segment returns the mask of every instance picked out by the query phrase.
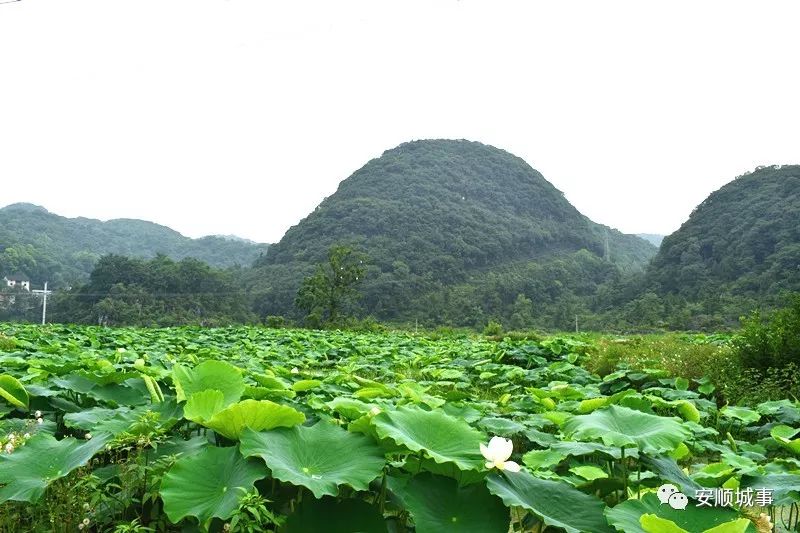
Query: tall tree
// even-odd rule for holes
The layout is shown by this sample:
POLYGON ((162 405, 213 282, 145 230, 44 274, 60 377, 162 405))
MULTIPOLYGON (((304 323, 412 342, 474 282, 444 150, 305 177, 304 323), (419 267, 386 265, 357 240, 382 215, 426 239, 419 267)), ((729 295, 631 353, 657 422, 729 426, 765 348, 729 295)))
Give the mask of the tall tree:
POLYGON ((307 322, 314 325, 331 324, 337 324, 346 317, 352 306, 361 295, 357 288, 366 273, 365 262, 366 256, 346 246, 336 245, 329 249, 327 262, 318 265, 316 272, 311 276, 305 278, 297 294, 295 306, 306 313, 307 322))

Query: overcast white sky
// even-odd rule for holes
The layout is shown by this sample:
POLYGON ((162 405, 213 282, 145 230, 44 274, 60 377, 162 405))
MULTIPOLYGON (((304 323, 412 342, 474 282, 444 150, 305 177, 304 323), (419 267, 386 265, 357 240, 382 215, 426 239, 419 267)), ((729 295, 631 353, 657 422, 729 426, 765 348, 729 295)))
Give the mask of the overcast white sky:
POLYGON ((800 47, 797 40, 799 1, 566 1, 552 2, 485 0, 320 1, 210 0, 23 0, 0 5, 0 206, 21 201, 37 203, 60 215, 102 218, 134 217, 167 225, 187 235, 234 234, 262 242, 274 242, 337 188, 337 184, 372 158, 406 140, 429 138, 466 138, 501 147, 527 160, 593 220, 630 232, 672 233, 710 192, 758 165, 800 163, 800 47))

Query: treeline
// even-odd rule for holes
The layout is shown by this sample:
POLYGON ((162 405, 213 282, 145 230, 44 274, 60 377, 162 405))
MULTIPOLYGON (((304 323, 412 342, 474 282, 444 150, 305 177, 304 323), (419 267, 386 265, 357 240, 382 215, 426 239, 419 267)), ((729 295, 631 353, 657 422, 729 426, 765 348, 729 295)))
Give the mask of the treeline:
MULTIPOLYGON (((472 276, 464 282, 448 285, 436 280, 416 278, 400 267, 395 275, 377 271, 366 253, 343 246, 331 247, 326 260, 320 262, 297 289, 285 288, 277 306, 273 285, 259 291, 248 285, 249 269, 216 269, 196 259, 173 260, 161 255, 149 260, 113 255, 101 257, 86 284, 53 293, 48 302, 48 321, 123 326, 167 326, 193 324, 212 326, 259 323, 313 327, 360 327, 378 322, 397 327, 464 327, 480 331, 490 322, 506 330, 585 330, 630 332, 665 330, 719 330, 739 327, 739 318, 755 309, 778 308, 786 299, 784 292, 762 300, 721 292, 696 303, 676 294, 661 295, 646 288, 647 273, 623 273, 618 267, 585 250, 536 262, 521 262, 472 276)), ((42 296, 0 286, 0 321, 18 320, 34 322, 41 320, 42 296)))
POLYGON ((221 270, 213 268, 200 260, 189 258, 175 261, 163 255, 147 260, 109 255, 101 258, 92 272, 88 283, 68 291, 59 291, 52 300, 51 321, 71 323, 90 323, 106 325, 166 326, 192 324, 215 326, 256 322, 249 298, 238 281, 239 275, 236 269, 221 270))

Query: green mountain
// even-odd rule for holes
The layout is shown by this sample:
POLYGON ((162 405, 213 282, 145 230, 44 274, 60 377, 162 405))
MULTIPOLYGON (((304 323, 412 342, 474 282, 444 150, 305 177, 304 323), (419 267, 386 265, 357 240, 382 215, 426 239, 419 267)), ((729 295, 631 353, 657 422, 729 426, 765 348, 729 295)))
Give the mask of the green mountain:
POLYGON ((66 218, 52 213, 41 207, 29 204, 13 204, 0 209, 0 276, 20 273, 26 275, 37 285, 49 279, 51 286, 57 287, 85 281, 99 258, 107 253, 150 259, 160 253, 177 260, 188 257, 196 258, 216 267, 249 266, 267 249, 267 245, 256 245, 223 237, 205 237, 198 239, 190 239, 167 227, 141 220, 118 219, 105 222, 86 218, 66 218))
POLYGON ((800 165, 762 167, 751 173, 739 177, 712 194, 696 208, 679 230, 665 238, 647 273, 647 282, 653 291, 663 296, 677 297, 686 301, 702 303, 704 313, 717 313, 730 321, 751 307, 770 303, 783 291, 800 291, 800 165))
POLYGON ((404 143, 370 162, 341 183, 337 191, 294 227, 257 262, 251 284, 262 293, 259 306, 262 314, 289 314, 298 286, 334 244, 346 244, 365 252, 371 258, 363 286, 362 310, 380 319, 473 325, 492 317, 510 321, 516 313, 518 325, 565 326, 574 322, 573 312, 591 306, 601 284, 617 281, 624 272, 641 271, 657 250, 648 242, 595 223, 578 212, 543 176, 518 157, 494 147, 461 140, 428 140, 404 143))

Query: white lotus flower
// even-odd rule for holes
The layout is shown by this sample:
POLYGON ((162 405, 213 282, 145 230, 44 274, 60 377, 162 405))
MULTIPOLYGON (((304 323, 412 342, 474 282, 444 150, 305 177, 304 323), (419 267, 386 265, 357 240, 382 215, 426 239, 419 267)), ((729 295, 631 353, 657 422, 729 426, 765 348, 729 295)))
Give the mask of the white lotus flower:
POLYGON ((508 460, 513 451, 513 445, 512 441, 495 435, 489 442, 488 446, 480 443, 480 450, 483 456, 487 461, 485 465, 487 469, 496 468, 499 470, 506 470, 510 472, 519 472, 520 467, 516 462, 508 460))

